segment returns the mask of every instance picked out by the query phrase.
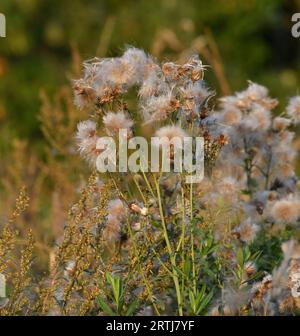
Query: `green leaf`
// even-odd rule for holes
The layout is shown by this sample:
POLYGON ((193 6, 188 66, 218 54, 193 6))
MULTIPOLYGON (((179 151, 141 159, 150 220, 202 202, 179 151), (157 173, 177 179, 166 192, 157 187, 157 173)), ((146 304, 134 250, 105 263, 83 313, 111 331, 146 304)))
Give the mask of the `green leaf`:
POLYGON ((213 296, 213 290, 208 294, 206 295, 200 304, 196 312, 196 315, 199 315, 207 306, 211 300, 213 296))
POLYGON ((237 251, 237 262, 240 267, 243 268, 244 262, 244 256, 242 248, 239 248, 237 251))
POLYGON ((191 269, 191 262, 190 258, 186 258, 184 266, 184 272, 187 278, 189 276, 191 269))
POLYGON ((245 261, 248 261, 249 260, 251 256, 251 252, 248 246, 246 246, 245 249, 244 253, 245 251, 245 261))
POLYGON ((204 284, 201 289, 197 294, 196 303, 196 304, 198 307, 202 299, 204 294, 205 294, 206 289, 206 285, 204 284))
POLYGON ((98 296, 97 300, 100 307, 103 311, 104 312, 109 315, 112 316, 116 315, 115 314, 113 311, 105 301, 99 297, 98 296))
POLYGON ((192 290, 190 290, 189 293, 189 299, 192 310, 195 314, 196 311, 196 305, 195 298, 194 294, 192 290))
POLYGON ((128 307, 126 314, 126 316, 132 316, 136 311, 139 305, 139 300, 137 299, 133 301, 132 301, 128 307))

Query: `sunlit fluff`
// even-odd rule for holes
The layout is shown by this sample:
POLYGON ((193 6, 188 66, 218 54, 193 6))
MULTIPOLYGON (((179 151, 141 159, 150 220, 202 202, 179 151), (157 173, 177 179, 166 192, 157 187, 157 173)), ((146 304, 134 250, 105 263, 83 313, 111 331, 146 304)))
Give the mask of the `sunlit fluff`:
POLYGON ((292 118, 294 122, 298 123, 300 120, 300 96, 295 96, 290 99, 288 105, 286 109, 287 110, 287 114, 292 118))
POLYGON ((282 223, 290 223, 292 224, 296 222, 300 215, 300 201, 298 198, 291 195, 274 203, 270 210, 270 213, 275 222, 282 223))
POLYGON ((126 129, 129 131, 133 125, 133 121, 127 117, 123 111, 115 113, 111 112, 110 112, 106 114, 103 118, 103 123, 105 127, 106 133, 111 136, 116 135, 117 135, 120 129, 126 129))

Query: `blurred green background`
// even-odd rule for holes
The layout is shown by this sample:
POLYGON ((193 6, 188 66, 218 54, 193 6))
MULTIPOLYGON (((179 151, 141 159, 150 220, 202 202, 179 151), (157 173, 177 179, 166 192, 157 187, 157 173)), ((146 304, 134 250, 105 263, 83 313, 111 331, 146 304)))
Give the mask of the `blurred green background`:
MULTIPOLYGON (((76 48, 83 59, 99 56, 110 56, 120 54, 127 43, 142 48, 157 55, 159 59, 175 59, 184 50, 202 42, 201 38, 208 30, 215 41, 224 69, 224 75, 232 91, 244 89, 247 79, 266 85, 270 90, 272 96, 280 98, 283 107, 289 97, 299 93, 300 75, 300 38, 296 39, 291 36, 291 17, 293 13, 300 12, 300 0, 121 0, 0 0, 0 12, 5 14, 7 21, 7 37, 0 39, 0 127, 2 134, 2 141, 11 136, 25 137, 36 143, 42 139, 37 116, 40 108, 39 90, 43 87, 50 96, 62 85, 70 85, 67 73, 70 69, 72 48, 76 48)), ((213 69, 208 71, 207 79, 210 86, 215 88, 219 95, 221 90, 213 69)))

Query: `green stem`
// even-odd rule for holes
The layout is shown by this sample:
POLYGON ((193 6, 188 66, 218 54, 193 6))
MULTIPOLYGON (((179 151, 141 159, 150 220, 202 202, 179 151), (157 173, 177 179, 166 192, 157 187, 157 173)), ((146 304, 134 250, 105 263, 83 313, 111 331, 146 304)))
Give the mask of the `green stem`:
POLYGON ((191 183, 190 186, 190 213, 191 231, 191 249, 192 267, 192 280, 194 293, 196 293, 196 279, 195 260, 194 241, 194 231, 193 212, 193 183, 191 183))
POLYGON ((162 224, 163 232, 168 252, 172 267, 172 276, 175 287, 177 299, 179 315, 183 316, 182 298, 181 297, 180 286, 177 273, 175 255, 173 255, 172 250, 172 249, 168 235, 168 234, 164 217, 161 198, 159 185, 155 177, 154 176, 154 181, 156 188, 158 200, 159 208, 160 215, 162 224))
MULTIPOLYGON (((192 281, 194 293, 196 293, 196 277, 195 260, 194 241, 194 230, 193 211, 193 184, 191 181, 190 186, 190 212, 191 232, 191 248, 192 268, 192 281)), ((192 135, 193 135, 194 127, 194 123, 192 123, 191 128, 192 135)))
POLYGON ((154 194, 153 190, 149 181, 144 171, 142 170, 141 170, 147 186, 151 194, 154 199, 156 198, 154 194))
POLYGON ((184 192, 183 188, 181 185, 182 209, 182 239, 181 237, 182 243, 182 254, 181 252, 182 266, 182 286, 181 288, 183 301, 184 299, 185 277, 185 207, 184 192))

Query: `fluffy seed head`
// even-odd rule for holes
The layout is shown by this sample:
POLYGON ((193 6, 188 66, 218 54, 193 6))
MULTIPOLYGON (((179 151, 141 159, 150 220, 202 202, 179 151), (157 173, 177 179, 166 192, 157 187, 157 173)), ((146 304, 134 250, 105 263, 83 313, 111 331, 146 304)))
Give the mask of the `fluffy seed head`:
POLYGON ((291 122, 291 120, 286 118, 280 117, 276 117, 275 119, 274 117, 273 126, 274 130, 278 131, 282 131, 286 129, 286 128, 290 126, 291 122))
POLYGON ((80 109, 90 105, 96 101, 96 93, 95 89, 88 85, 82 80, 79 80, 75 82, 74 87, 74 102, 76 106, 80 109))
POLYGON ((291 196, 286 197, 286 198, 276 201, 273 205, 270 210, 271 217, 278 223, 286 223, 284 224, 291 223, 291 224, 295 223, 300 215, 300 201, 298 198, 291 196))
POLYGON ((270 127, 271 121, 271 115, 270 111, 264 108, 256 108, 252 113, 253 118, 255 118, 257 122, 258 128, 262 130, 266 130, 270 127))
POLYGON ((255 102, 263 99, 267 98, 268 94, 268 89, 265 87, 261 85, 254 83, 250 82, 249 86, 248 87, 242 94, 244 97, 250 100, 255 102))
POLYGON ((295 96, 290 99, 286 110, 287 110, 287 113, 292 119, 295 123, 299 123, 300 119, 300 96, 295 96))
POLYGON ((103 118, 103 121, 107 134, 111 136, 116 135, 117 135, 120 129, 125 129, 129 130, 133 125, 133 121, 127 117, 123 111, 115 113, 111 112, 110 112, 106 114, 103 118))
POLYGON ((144 118, 146 122, 150 122, 161 121, 167 119, 169 115, 177 109, 180 105, 179 106, 179 101, 173 97, 172 98, 172 93, 171 91, 166 94, 158 96, 153 96, 148 99, 146 103, 141 106, 144 116, 144 118))
POLYGON ((77 127, 77 131, 76 138, 77 140, 80 153, 86 160, 92 164, 94 164, 100 152, 99 152, 97 148, 97 144, 98 138, 96 134, 96 130, 97 126, 96 123, 90 120, 80 122, 77 127))
POLYGON ((78 140, 82 140, 94 137, 96 134, 97 125, 94 121, 88 120, 86 121, 80 122, 77 126, 77 134, 76 136, 78 140))
POLYGON ((186 133, 181 127, 172 125, 173 126, 167 126, 163 127, 156 131, 155 135, 158 137, 166 137, 171 140, 171 139, 175 137, 183 138, 188 135, 186 133))
POLYGON ((240 239, 244 242, 249 243, 253 242, 254 238, 255 240, 256 235, 259 230, 259 226, 256 224, 252 223, 251 218, 248 218, 247 220, 240 225, 237 229, 237 231, 239 234, 240 239))
POLYGON ((235 125, 240 123, 242 119, 242 114, 240 110, 236 108, 233 107, 229 109, 225 109, 223 113, 223 120, 226 124, 231 125, 235 125))

